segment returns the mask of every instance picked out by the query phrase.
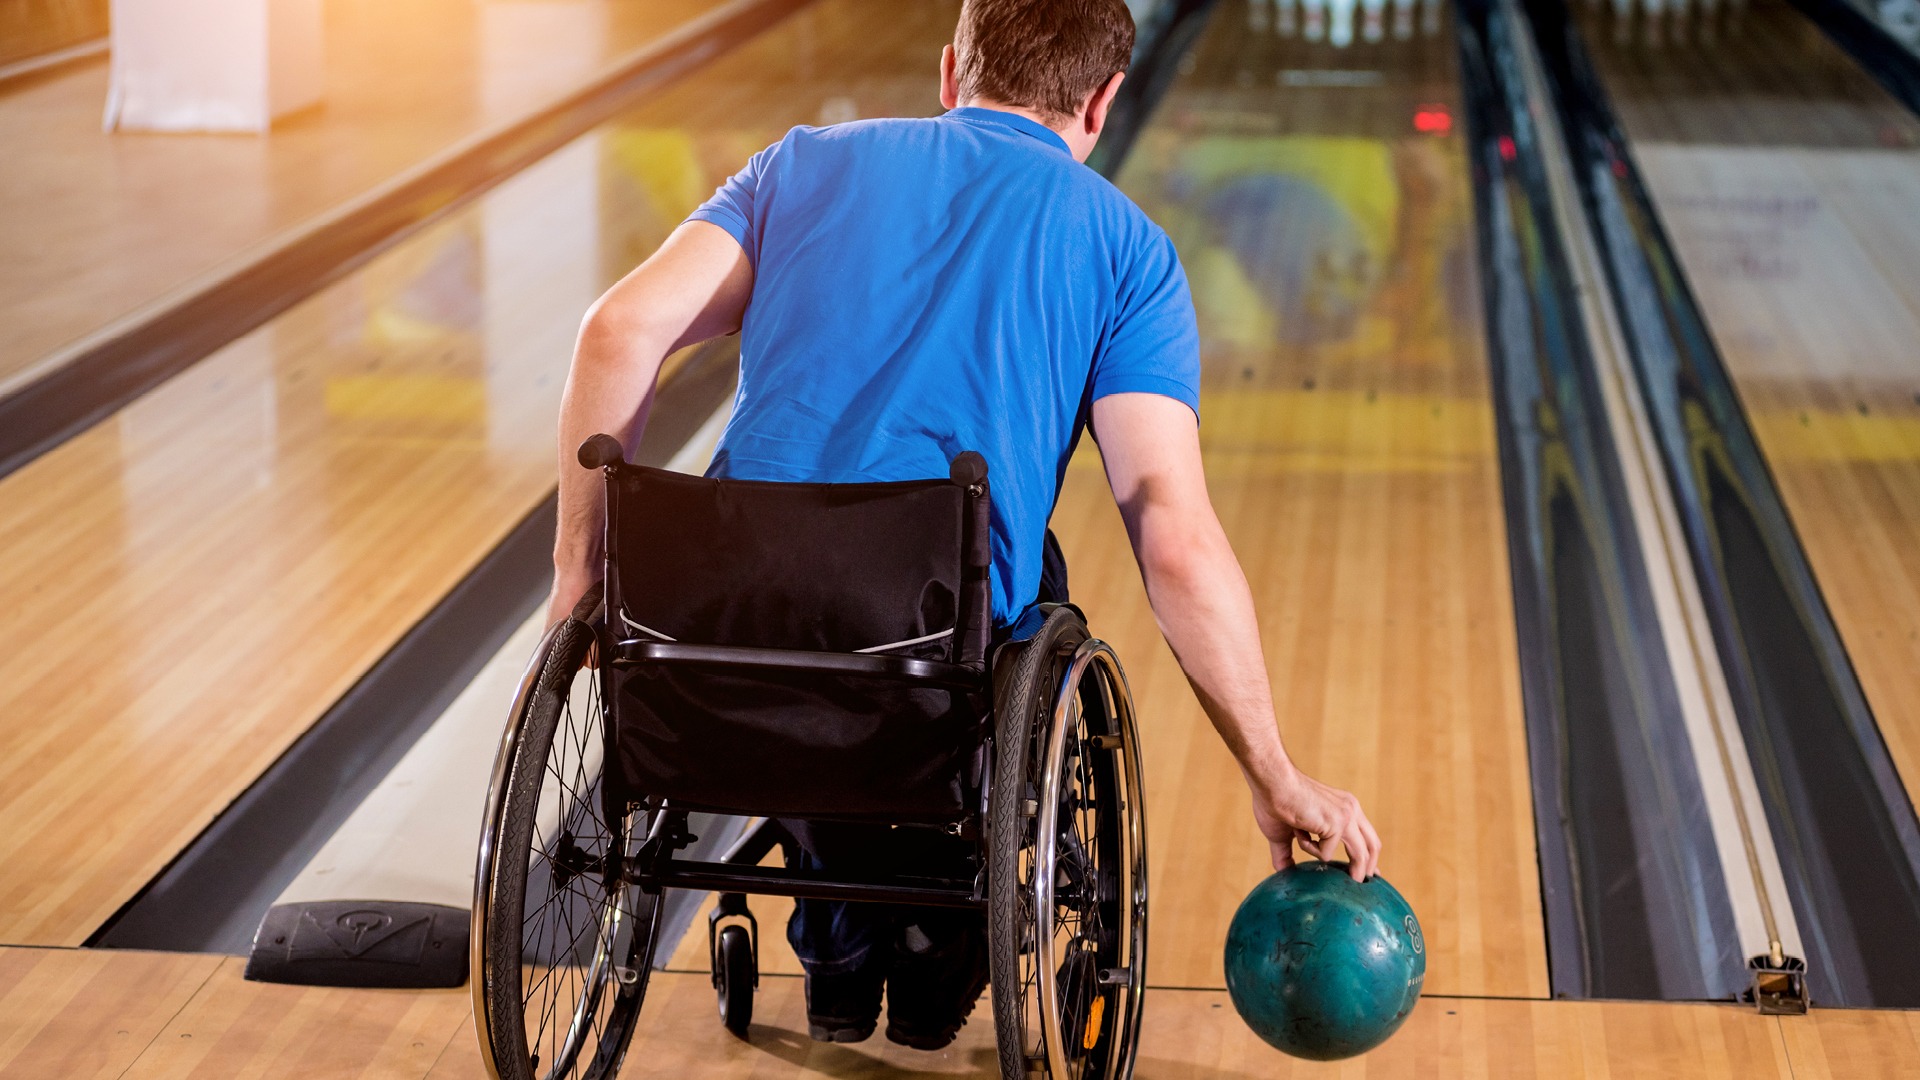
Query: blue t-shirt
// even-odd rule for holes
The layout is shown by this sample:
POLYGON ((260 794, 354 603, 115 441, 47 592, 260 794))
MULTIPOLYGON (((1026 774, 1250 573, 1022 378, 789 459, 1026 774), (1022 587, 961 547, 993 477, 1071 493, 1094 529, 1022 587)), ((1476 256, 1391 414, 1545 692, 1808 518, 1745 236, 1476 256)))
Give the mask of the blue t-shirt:
POLYGON ((936 118, 874 120, 796 130, 759 153, 690 218, 718 225, 740 242, 756 273, 741 336, 741 371, 736 403, 708 474, 756 480, 831 482, 891 481, 946 476, 951 458, 972 448, 988 461, 994 523, 992 580, 996 621, 1011 624, 1037 597, 1045 530, 1083 417, 1083 402, 1120 392, 1152 392, 1198 407, 1198 335, 1185 275, 1168 236, 1108 180, 1074 160, 1060 136, 1025 116, 963 107, 936 118))

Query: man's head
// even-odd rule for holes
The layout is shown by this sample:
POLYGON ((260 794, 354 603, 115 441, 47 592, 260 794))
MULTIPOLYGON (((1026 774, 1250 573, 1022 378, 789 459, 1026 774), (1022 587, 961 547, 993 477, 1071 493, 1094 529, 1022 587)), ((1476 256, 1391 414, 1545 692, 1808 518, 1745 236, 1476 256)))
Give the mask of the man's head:
POLYGON ((942 62, 942 102, 947 109, 966 104, 1025 112, 1062 134, 1077 159, 1084 160, 1093 149, 1131 57, 1134 40, 1134 22, 1124 0, 964 0, 954 43, 946 48, 942 62))

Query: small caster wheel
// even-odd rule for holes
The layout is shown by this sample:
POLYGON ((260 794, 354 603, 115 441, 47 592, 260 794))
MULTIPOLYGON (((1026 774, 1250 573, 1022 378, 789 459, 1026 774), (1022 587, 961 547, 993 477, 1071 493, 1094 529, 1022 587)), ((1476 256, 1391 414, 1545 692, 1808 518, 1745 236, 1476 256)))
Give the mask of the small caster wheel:
POLYGON ((719 1013, 726 1028, 737 1036, 746 1038, 751 1022, 757 973, 751 938, 746 927, 730 924, 720 930, 715 950, 714 973, 717 990, 719 1013))

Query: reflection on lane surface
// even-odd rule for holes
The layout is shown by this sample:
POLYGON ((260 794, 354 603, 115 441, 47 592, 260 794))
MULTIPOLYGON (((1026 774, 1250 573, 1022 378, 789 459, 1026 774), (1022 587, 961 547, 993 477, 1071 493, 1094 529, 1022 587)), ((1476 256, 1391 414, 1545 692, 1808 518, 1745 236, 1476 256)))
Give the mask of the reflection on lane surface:
MULTIPOLYGON (((1405 34, 1361 32, 1349 43, 1310 39, 1288 5, 1222 1, 1120 172, 1117 183, 1169 231, 1187 267, 1201 324, 1204 370, 1201 433, 1211 491, 1257 597, 1283 733, 1307 770, 1357 792, 1388 844, 1384 871, 1419 910, 1433 955, 1431 992, 1544 996, 1548 991, 1486 364, 1473 266, 1470 190, 1455 119, 1459 103, 1451 20, 1411 18, 1405 34)), ((1270 869, 1231 759, 1219 748, 1155 629, 1091 447, 1073 465, 1054 520, 1072 567, 1074 596, 1127 659, 1144 712, 1154 872, 1153 979, 1168 985, 1220 986, 1217 943, 1240 897, 1270 869)))
POLYGON ((552 488, 552 425, 574 330, 593 295, 650 251, 685 212, 755 151, 796 123, 938 111, 931 74, 957 14, 957 4, 823 0, 676 87, 518 176, 0 483, 0 557, 11 583, 0 611, 0 807, 0 860, 10 871, 0 902, 0 941, 78 945, 218 813, 552 488), (141 797, 103 802, 94 795, 105 775, 141 797))
MULTIPOLYGON (((1671 327, 1638 329, 1641 341, 1673 341, 1638 357, 1656 422, 1665 425, 1671 462, 1693 480, 1705 582, 1725 589, 1717 631, 1739 648, 1723 651, 1809 950, 1816 1002, 1890 1005, 1920 1004, 1920 837, 1908 793, 1920 779, 1920 361, 1912 349, 1920 326, 1920 124, 1783 0, 1700 10, 1685 29, 1670 17, 1661 35, 1643 13, 1588 10, 1584 38, 1681 265, 1653 267, 1671 327), (1687 286, 1704 314, 1711 346, 1687 322, 1687 286), (1793 543, 1796 530, 1813 574, 1808 580, 1793 543), (1791 527, 1767 488, 1771 473, 1791 527), (1731 385, 1712 358, 1716 345, 1731 385)), ((1655 236, 1628 197, 1610 220, 1641 237, 1655 236)))

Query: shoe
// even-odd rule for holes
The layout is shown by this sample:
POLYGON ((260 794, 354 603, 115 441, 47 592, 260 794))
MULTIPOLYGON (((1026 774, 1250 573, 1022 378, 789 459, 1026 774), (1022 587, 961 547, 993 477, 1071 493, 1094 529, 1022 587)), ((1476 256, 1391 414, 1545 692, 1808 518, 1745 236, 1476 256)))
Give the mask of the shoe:
POLYGON ((887 1038, 894 1043, 925 1051, 940 1050, 953 1043, 988 983, 989 961, 984 925, 968 926, 952 940, 936 943, 919 925, 904 926, 896 941, 893 966, 887 982, 888 1012, 887 1038))
POLYGON ((806 973, 805 988, 810 1037, 816 1041, 839 1043, 857 1043, 871 1037, 878 1023, 885 973, 881 965, 867 965, 851 972, 835 974, 806 973))

